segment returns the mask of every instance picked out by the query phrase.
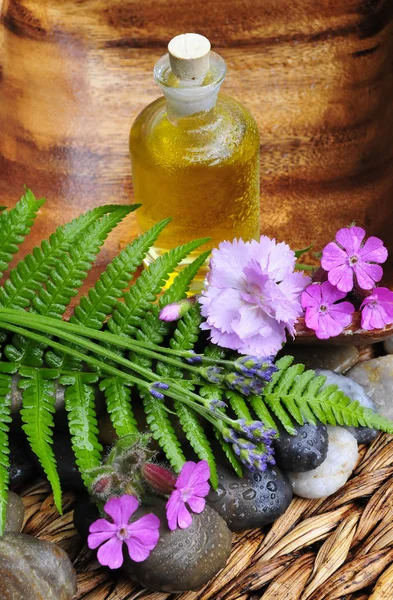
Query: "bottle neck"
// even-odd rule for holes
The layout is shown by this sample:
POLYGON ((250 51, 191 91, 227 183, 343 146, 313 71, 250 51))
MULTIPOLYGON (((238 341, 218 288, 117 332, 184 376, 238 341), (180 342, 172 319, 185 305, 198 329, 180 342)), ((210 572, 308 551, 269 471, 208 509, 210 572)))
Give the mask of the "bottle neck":
POLYGON ((226 71, 225 61, 214 52, 210 52, 210 70, 203 79, 197 80, 188 80, 178 79, 171 70, 168 54, 162 57, 156 64, 154 70, 154 77, 165 95, 167 102, 167 114, 170 121, 175 123, 177 119, 199 113, 211 111, 216 104, 219 91, 225 77, 226 71))

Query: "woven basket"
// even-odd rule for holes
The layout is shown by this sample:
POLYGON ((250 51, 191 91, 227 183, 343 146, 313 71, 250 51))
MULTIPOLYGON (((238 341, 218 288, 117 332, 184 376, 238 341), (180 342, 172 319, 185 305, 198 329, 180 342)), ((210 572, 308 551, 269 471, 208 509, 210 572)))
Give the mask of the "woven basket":
POLYGON ((380 434, 370 447, 359 447, 359 461, 351 479, 334 496, 319 500, 294 499, 284 515, 270 527, 234 535, 233 550, 226 566, 218 575, 199 591, 176 594, 157 593, 140 589, 119 573, 112 573, 101 567, 73 528, 73 509, 76 496, 68 492, 64 496, 64 515, 58 516, 48 485, 41 480, 23 491, 26 513, 24 532, 58 544, 68 552, 78 573, 78 591, 74 600, 131 600, 135 599, 156 600, 258 600, 332 600, 338 598, 346 600, 393 600, 393 435, 380 434))

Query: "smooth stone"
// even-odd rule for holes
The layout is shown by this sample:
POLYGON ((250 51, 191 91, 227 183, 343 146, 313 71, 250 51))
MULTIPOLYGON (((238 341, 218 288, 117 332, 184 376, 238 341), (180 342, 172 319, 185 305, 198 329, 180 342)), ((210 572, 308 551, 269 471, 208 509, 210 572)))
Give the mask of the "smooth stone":
POLYGON ((66 553, 58 546, 24 534, 9 533, 0 538, 0 600, 71 600, 77 589, 76 573, 66 553))
POLYGON ((388 419, 393 420, 393 354, 380 357, 362 362, 355 366, 348 372, 348 376, 362 386, 367 394, 373 401, 378 412, 388 419))
POLYGON ((83 540, 87 540, 89 529, 91 524, 100 517, 100 513, 97 507, 88 494, 85 494, 80 497, 75 505, 73 519, 74 528, 83 540))
POLYGON ((291 435, 285 431, 281 426, 279 430, 280 437, 274 441, 275 458, 278 466, 285 470, 300 472, 309 471, 316 468, 325 460, 328 449, 328 436, 326 426, 321 423, 315 425, 308 423, 301 426, 296 424, 293 425, 297 431, 297 435, 291 435))
POLYGON ((10 465, 9 469, 10 485, 11 490, 18 490, 27 482, 35 477, 37 470, 35 463, 30 452, 28 444, 25 437, 21 435, 10 433, 9 445, 10 453, 9 455, 10 465))
POLYGON ((295 346, 287 352, 295 357, 295 363, 303 363, 307 369, 314 369, 321 368, 330 370, 340 374, 345 372, 358 363, 359 359, 359 350, 354 346, 329 347, 317 346, 313 346, 297 347, 295 346))
POLYGON ((16 494, 9 490, 8 495, 8 500, 6 512, 6 521, 4 531, 7 533, 15 532, 18 533, 22 530, 23 526, 25 511, 24 505, 22 499, 16 494))
POLYGON ((388 338, 387 338, 384 343, 384 348, 387 354, 393 354, 393 336, 392 336, 388 338))
POLYGON ((333 494, 344 485, 349 478, 358 460, 358 448, 357 441, 353 435, 345 429, 340 427, 327 426, 329 441, 329 447, 326 459, 321 465, 314 470, 300 473, 292 472, 287 473, 295 494, 301 497, 314 499, 327 497, 333 494))
POLYGON ((153 511, 161 521, 159 542, 150 555, 145 561, 138 563, 131 561, 126 552, 123 570, 135 581, 147 588, 152 590, 172 593, 198 589, 212 578, 224 567, 231 552, 232 535, 225 522, 213 509, 207 505, 201 514, 192 514, 192 525, 186 529, 177 529, 171 532, 167 526, 165 502, 159 500, 154 507, 140 507, 135 514, 135 520, 153 511))
MULTIPOLYGON (((371 398, 367 395, 363 387, 351 378, 352 377, 339 375, 330 371, 321 369, 317 369, 316 372, 319 375, 323 375, 326 377, 326 381, 325 385, 335 384, 351 399, 359 402, 360 405, 375 411, 376 409, 375 405, 371 398)), ((369 444, 378 436, 378 430, 371 428, 359 426, 358 427, 350 426, 344 426, 351 433, 352 433, 360 444, 369 444)))
POLYGON ((291 486, 285 475, 277 467, 269 467, 263 472, 250 473, 246 472, 245 477, 240 478, 228 469, 219 465, 218 470, 219 484, 217 490, 211 490, 207 498, 208 503, 226 522, 231 531, 241 531, 253 528, 259 528, 273 522, 287 510, 293 495, 291 486))

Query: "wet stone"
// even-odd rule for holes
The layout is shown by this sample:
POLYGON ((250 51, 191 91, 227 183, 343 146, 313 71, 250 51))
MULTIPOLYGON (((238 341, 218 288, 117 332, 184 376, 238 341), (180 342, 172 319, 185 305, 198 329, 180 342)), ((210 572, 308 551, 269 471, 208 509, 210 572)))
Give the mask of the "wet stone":
POLYGON ((297 431, 297 435, 291 435, 282 428, 279 428, 280 437, 274 441, 275 458, 278 466, 285 470, 302 472, 311 470, 316 468, 325 460, 328 449, 328 438, 326 426, 321 423, 314 425, 307 423, 301 426, 295 424, 294 426, 297 431))
POLYGON ((313 470, 299 473, 289 471, 288 476, 293 488, 293 492, 300 497, 314 499, 327 497, 334 493, 344 485, 350 476, 357 462, 358 456, 358 449, 357 442, 354 436, 344 428, 328 426, 327 428, 329 439, 329 447, 326 459, 320 466, 313 470))
POLYGON ((249 529, 262 527, 276 520, 288 507, 292 498, 292 492, 290 484, 284 474, 277 467, 270 467, 263 472, 251 473, 247 471, 241 479, 225 467, 218 465, 219 484, 217 490, 211 490, 207 499, 208 504, 223 517, 232 531, 241 531, 249 529))
POLYGON ((387 355, 360 363, 349 371, 348 376, 362 386, 367 394, 374 403, 377 411, 388 419, 393 420, 393 355, 387 355))
MULTIPOLYGON (((351 399, 358 402, 362 406, 375 411, 376 409, 375 405, 371 398, 367 395, 363 387, 349 376, 344 376, 322 369, 317 369, 315 373, 326 376, 326 381, 325 385, 335 384, 351 399)), ((358 426, 360 427, 347 426, 344 428, 351 432, 360 444, 368 444, 376 438, 378 434, 378 430, 371 428, 358 426)))
POLYGON ((387 338, 384 343, 384 348, 387 354, 393 354, 393 336, 392 336, 388 338, 387 338))
POLYGON ((218 573, 225 565, 231 550, 232 535, 225 522, 214 510, 207 505, 202 513, 192 515, 192 525, 186 529, 177 529, 171 532, 167 526, 165 502, 159 500, 155 507, 140 507, 136 512, 133 518, 138 519, 144 515, 153 512, 160 518, 160 540, 146 561, 138 563, 131 561, 126 552, 123 569, 132 579, 148 589, 165 592, 179 592, 198 589, 218 573))
POLYGON ((26 535, 18 533, 6 533, 0 540, 0 600, 71 600, 77 589, 76 574, 66 553, 57 545, 26 535))
POLYGON ((23 502, 21 498, 16 494, 10 491, 8 494, 8 500, 6 514, 5 532, 8 533, 14 532, 18 533, 22 530, 24 519, 25 511, 23 502))
POLYGON ((359 350, 354 346, 328 347, 318 346, 294 346, 287 352, 295 357, 295 363, 303 363, 307 369, 314 369, 321 368, 330 370, 340 374, 344 373, 359 362, 359 350))

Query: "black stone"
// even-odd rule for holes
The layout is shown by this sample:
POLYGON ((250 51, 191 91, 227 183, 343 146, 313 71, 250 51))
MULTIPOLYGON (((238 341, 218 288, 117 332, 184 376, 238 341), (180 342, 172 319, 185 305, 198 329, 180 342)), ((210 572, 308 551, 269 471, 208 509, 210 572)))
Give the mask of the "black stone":
POLYGON ((10 452, 9 456, 10 464, 9 472, 10 478, 10 489, 14 490, 18 490, 26 483, 35 477, 37 470, 36 465, 31 455, 28 444, 24 436, 15 434, 10 434, 9 443, 10 452))
POLYGON ((77 532, 83 540, 87 540, 90 525, 101 516, 97 507, 91 500, 89 494, 84 494, 77 502, 74 509, 73 522, 77 532))
POLYGON ((297 472, 303 472, 315 469, 325 460, 328 449, 328 436, 326 426, 320 423, 315 425, 307 423, 301 426, 296 424, 297 435, 291 435, 281 428, 279 428, 280 437, 274 441, 275 458, 278 466, 285 470, 297 472))
POLYGON ((217 490, 212 490, 207 499, 209 505, 222 516, 232 531, 241 531, 253 528, 259 528, 273 522, 286 511, 292 499, 292 487, 284 474, 277 467, 268 467, 265 472, 246 473, 242 479, 225 467, 218 466, 219 484, 217 490))
POLYGON ((346 426, 345 428, 354 436, 359 444, 370 444, 374 440, 375 440, 379 433, 377 429, 359 426, 358 427, 346 426))

